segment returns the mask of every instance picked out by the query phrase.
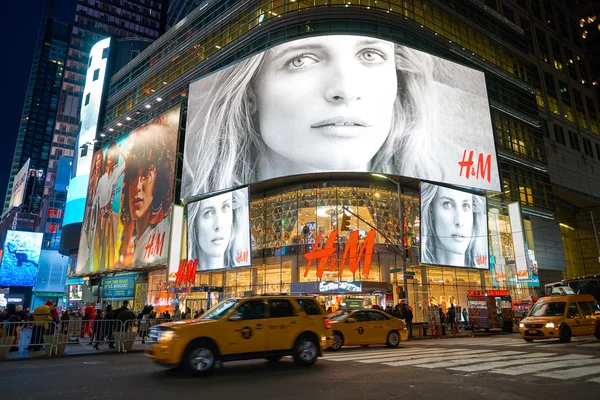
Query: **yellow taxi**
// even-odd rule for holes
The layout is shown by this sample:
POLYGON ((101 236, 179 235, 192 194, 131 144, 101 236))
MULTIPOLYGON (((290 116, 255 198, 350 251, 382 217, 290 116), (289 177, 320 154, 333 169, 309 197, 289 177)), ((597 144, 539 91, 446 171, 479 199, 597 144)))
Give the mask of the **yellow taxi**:
POLYGON ((333 332, 333 342, 329 348, 330 350, 335 351, 346 345, 357 345, 366 346, 374 344, 385 344, 389 347, 395 348, 399 346, 400 342, 408 340, 408 330, 404 321, 382 311, 374 309, 361 309, 352 311, 346 310, 340 310, 328 316, 331 323, 331 328, 333 332))
POLYGON ((558 294, 540 298, 533 307, 526 318, 522 319, 519 324, 520 333, 524 340, 528 342, 539 339, 557 338, 562 342, 569 342, 572 336, 594 335, 600 340, 600 307, 592 295, 566 294, 558 294))
POLYGON ((310 367, 322 353, 332 335, 326 315, 322 307, 313 296, 266 295, 227 299, 214 306, 199 319, 168 323, 151 328, 149 332, 149 348, 145 353, 154 361, 165 366, 181 366, 183 370, 190 374, 199 376, 208 374, 218 362, 264 358, 270 361, 277 361, 284 356, 291 355, 298 365, 310 367))

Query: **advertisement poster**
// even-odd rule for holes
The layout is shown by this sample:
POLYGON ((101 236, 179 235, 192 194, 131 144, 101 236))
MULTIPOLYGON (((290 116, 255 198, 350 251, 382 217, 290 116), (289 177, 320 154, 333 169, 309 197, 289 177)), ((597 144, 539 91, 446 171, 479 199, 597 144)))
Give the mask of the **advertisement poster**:
POLYGON ((135 296, 134 300, 133 309, 134 311, 143 310, 144 306, 146 305, 147 297, 148 283, 140 283, 135 285, 135 296))
POLYGON ((184 198, 280 177, 310 173, 355 171, 384 173, 495 191, 501 190, 484 73, 392 42, 367 37, 330 35, 290 41, 253 56, 190 84, 181 194, 184 198))
POLYGON ((30 159, 28 159, 18 172, 14 179, 10 201, 8 209, 10 209, 13 207, 17 207, 21 205, 23 201, 26 186, 26 182, 28 174, 30 163, 30 159))
POLYGON ((36 282, 36 278, 39 265, 40 255, 43 237, 43 233, 27 232, 8 230, 7 232, 2 254, 2 261, 0 267, 0 286, 14 286, 33 287, 36 282))
POLYGON ((422 263, 427 264, 484 269, 489 269, 488 256, 488 244, 486 198, 466 192, 448 188, 423 182, 421 186, 421 257, 422 263))
POLYGON ((102 299, 114 299, 133 298, 136 285, 135 283, 137 274, 132 274, 130 275, 124 275, 107 278, 103 278, 102 289, 102 299))
POLYGON ((171 210, 174 194, 175 169, 180 110, 179 105, 155 118, 113 143, 94 153, 81 235, 76 273, 81 274, 114 269, 124 269, 167 264, 170 232, 171 210))
POLYGON ((202 271, 245 266, 251 266, 251 248, 249 224, 249 194, 248 187, 239 189, 213 196, 204 199, 187 205, 188 227, 188 260, 198 260, 197 270, 202 271))

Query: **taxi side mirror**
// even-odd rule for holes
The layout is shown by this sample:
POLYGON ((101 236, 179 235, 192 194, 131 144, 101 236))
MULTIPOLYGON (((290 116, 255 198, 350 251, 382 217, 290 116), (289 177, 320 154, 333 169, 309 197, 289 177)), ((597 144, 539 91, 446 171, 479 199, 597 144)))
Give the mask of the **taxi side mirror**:
POLYGON ((349 323, 356 322, 356 320, 354 318, 350 317, 351 318, 347 318, 346 323, 349 323))

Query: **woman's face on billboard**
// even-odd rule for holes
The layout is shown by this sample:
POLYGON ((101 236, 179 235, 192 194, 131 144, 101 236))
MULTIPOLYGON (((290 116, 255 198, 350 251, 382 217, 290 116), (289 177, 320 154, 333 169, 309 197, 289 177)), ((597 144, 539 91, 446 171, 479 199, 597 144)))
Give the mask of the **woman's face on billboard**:
POLYGON ((154 189, 156 182, 156 169, 153 165, 145 169, 139 166, 137 176, 129 182, 129 207, 131 216, 134 221, 138 220, 148 212, 151 206, 153 199, 154 189))
POLYGON ((471 194, 442 187, 439 187, 431 209, 433 214, 434 228, 441 250, 457 254, 464 254, 470 242, 472 236, 473 220, 473 197, 471 194))
POLYGON ((197 220, 198 241, 203 254, 216 258, 223 257, 228 246, 231 236, 233 220, 233 204, 232 193, 230 192, 200 201, 197 220))
POLYGON ((298 40, 278 46, 267 52, 263 65, 255 81, 257 116, 259 131, 266 145, 275 153, 295 163, 318 169, 335 170, 363 169, 384 143, 390 131, 394 103, 397 95, 397 82, 394 47, 393 43, 364 37, 346 36, 328 36, 298 40))

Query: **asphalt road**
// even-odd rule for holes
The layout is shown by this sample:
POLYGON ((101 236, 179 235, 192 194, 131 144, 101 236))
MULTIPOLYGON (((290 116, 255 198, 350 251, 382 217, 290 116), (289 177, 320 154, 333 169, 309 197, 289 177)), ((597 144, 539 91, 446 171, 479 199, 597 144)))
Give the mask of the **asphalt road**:
POLYGON ((195 398, 210 399, 285 399, 294 400, 345 399, 545 399, 598 399, 600 391, 600 367, 600 342, 590 339, 564 345, 554 342, 528 344, 513 335, 499 337, 417 341, 409 342, 397 349, 378 347, 344 349, 336 353, 328 353, 311 368, 297 367, 289 357, 278 363, 269 363, 262 360, 228 363, 206 378, 188 378, 179 370, 166 370, 154 364, 142 354, 106 354, 94 356, 7 362, 0 363, 0 399, 159 399, 163 400, 195 398))

